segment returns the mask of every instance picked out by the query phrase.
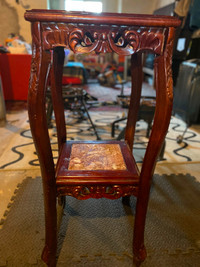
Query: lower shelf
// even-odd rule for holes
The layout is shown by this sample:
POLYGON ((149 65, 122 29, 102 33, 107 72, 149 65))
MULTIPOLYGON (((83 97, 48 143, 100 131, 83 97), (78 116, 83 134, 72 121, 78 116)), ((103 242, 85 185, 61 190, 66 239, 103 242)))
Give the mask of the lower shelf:
POLYGON ((59 194, 69 194, 69 192, 74 186, 74 191, 79 186, 81 190, 98 191, 101 187, 105 194, 106 194, 120 187, 128 193, 131 186, 134 187, 134 191, 138 191, 135 189, 138 187, 140 174, 133 156, 128 146, 125 141, 68 141, 63 145, 56 169, 56 181, 59 194))

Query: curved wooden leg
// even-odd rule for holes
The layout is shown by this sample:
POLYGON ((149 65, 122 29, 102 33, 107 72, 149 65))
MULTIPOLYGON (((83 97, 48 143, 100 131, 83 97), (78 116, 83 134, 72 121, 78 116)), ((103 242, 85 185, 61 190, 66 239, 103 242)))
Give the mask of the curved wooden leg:
POLYGON ((142 167, 140 178, 139 190, 136 208, 135 223, 134 228, 133 251, 136 263, 142 262, 146 257, 146 250, 144 244, 144 234, 145 224, 151 184, 151 181, 158 156, 167 133, 168 128, 171 116, 172 107, 173 99, 173 86, 171 74, 171 64, 172 42, 168 42, 164 55, 156 58, 154 66, 155 70, 156 90, 156 107, 155 111, 154 122, 149 142, 145 155, 142 167))
MULTIPOLYGON (((135 128, 136 122, 138 118, 138 114, 140 103, 141 92, 143 76, 142 67, 142 54, 133 54, 131 58, 131 70, 132 82, 131 101, 132 105, 129 109, 125 135, 125 139, 127 142, 131 150, 133 149, 133 145, 135 132, 135 128)), ((138 247, 134 242, 133 248, 133 252, 135 257, 135 263, 139 263, 145 259, 146 255, 146 251, 140 246, 139 250, 138 247)), ((129 204, 129 199, 125 198, 122 200, 129 204)), ((138 243, 138 239, 136 236, 136 240, 138 243)))
POLYGON ((62 220, 62 218, 64 210, 66 204, 66 200, 65 196, 60 196, 58 197, 57 210, 57 232, 59 232, 60 227, 62 220))
MULTIPOLYGON (((133 54, 131 58, 131 68, 132 84, 131 101, 133 104, 129 109, 127 124, 126 128, 125 139, 128 143, 131 150, 132 151, 135 132, 135 128, 136 122, 138 118, 138 114, 140 103, 141 92, 143 76, 142 67, 142 54, 133 54)), ((134 257, 134 261, 137 265, 141 262, 146 258, 146 252, 144 246, 141 246, 140 242, 136 234, 136 240, 134 235, 134 239, 133 249, 134 257), (138 244, 139 242, 139 246, 138 248, 138 244)), ((129 205, 129 198, 128 201, 124 198, 123 200, 127 203, 127 201, 129 205)))
POLYGON ((62 83, 63 67, 65 54, 64 53, 64 48, 62 47, 56 47, 53 51, 53 61, 51 75, 51 90, 53 107, 56 121, 57 135, 59 152, 60 152, 62 145, 62 144, 66 142, 66 132, 65 123, 64 106, 62 92, 62 83))
POLYGON ((125 139, 127 142, 132 152, 133 147, 135 131, 135 128, 138 117, 138 115, 140 104, 141 91, 143 78, 142 63, 142 55, 141 53, 137 54, 138 53, 131 55, 131 71, 132 83, 131 98, 130 102, 133 104, 129 107, 129 109, 126 128, 125 135, 125 139))
POLYGON ((28 110, 31 130, 38 156, 40 164, 43 183, 44 204, 45 214, 45 246, 41 257, 48 266, 56 266, 57 231, 56 206, 56 191, 55 174, 54 165, 51 147, 49 138, 46 115, 45 95, 47 83, 47 79, 50 68, 51 57, 50 52, 42 50, 40 31, 40 23, 37 22, 32 24, 33 46, 33 53, 31 67, 31 73, 28 98, 28 110))

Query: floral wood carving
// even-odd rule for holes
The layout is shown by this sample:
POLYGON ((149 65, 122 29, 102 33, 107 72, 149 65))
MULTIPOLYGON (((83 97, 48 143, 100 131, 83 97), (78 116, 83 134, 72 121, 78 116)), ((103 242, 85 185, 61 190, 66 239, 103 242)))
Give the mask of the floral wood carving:
POLYGON ((39 59, 41 54, 41 47, 40 28, 40 24, 38 23, 34 23, 32 26, 32 55, 31 68, 31 72, 29 81, 30 93, 34 93, 37 89, 38 88, 39 76, 38 74, 40 65, 39 59))
POLYGON ((91 34, 90 32, 83 33, 85 32, 79 28, 75 28, 69 35, 69 45, 73 52, 84 53, 88 53, 94 51, 96 51, 96 53, 101 53, 112 52, 112 50, 109 45, 107 35, 106 33, 102 33, 102 32, 99 33, 95 31, 91 34))
POLYGON ((151 27, 147 28, 139 27, 129 27, 119 26, 115 27, 105 26, 77 25, 71 24, 57 23, 43 23, 42 26, 43 45, 43 49, 52 49, 57 46, 61 46, 69 48, 75 53, 89 53, 93 51, 97 53, 106 53, 115 52, 121 55, 130 55, 136 52, 141 51, 150 50, 157 54, 162 54, 163 50, 163 46, 165 37, 165 28, 157 28, 151 27))
POLYGON ((171 102, 173 102, 173 86, 172 69, 171 70, 172 63, 172 59, 173 47, 174 33, 172 29, 170 30, 173 32, 169 32, 169 38, 166 46, 164 58, 166 67, 167 85, 166 83, 167 90, 167 94, 170 101, 171 102))
POLYGON ((42 24, 43 38, 43 47, 48 50, 58 46, 68 46, 68 35, 69 31, 68 27, 64 24, 60 23, 61 24, 50 23, 48 24, 42 24))
POLYGON ((146 48, 147 50, 151 50, 155 52, 157 54, 162 54, 164 43, 164 35, 165 29, 156 29, 150 28, 152 29, 145 29, 145 30, 141 32, 140 37, 140 49, 146 48))
POLYGON ((96 198, 96 199, 100 198, 117 199, 121 197, 123 197, 127 195, 133 195, 137 196, 138 191, 138 187, 131 185, 113 185, 107 186, 89 185, 85 186, 84 185, 80 186, 72 186, 58 187, 58 193, 62 195, 67 195, 72 196, 78 199, 83 200, 91 198, 96 198))
POLYGON ((138 35, 137 31, 131 30, 126 30, 121 34, 114 32, 110 32, 108 36, 108 39, 111 47, 113 51, 119 54, 123 55, 127 55, 132 54, 137 51, 139 44, 139 33, 138 35))

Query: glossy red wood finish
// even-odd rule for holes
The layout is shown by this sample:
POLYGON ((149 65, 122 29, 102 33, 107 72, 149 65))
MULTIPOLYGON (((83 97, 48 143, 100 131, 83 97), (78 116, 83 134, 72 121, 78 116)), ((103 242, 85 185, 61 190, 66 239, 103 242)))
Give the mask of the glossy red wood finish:
POLYGON ((33 137, 40 163, 43 181, 45 212, 45 246, 42 257, 48 266, 56 266, 57 233, 56 202, 58 197, 60 205, 63 195, 69 195, 81 199, 106 197, 112 199, 133 195, 137 197, 133 243, 134 260, 139 265, 146 257, 146 252, 144 244, 144 236, 145 222, 152 176, 154 172, 156 161, 167 131, 171 115, 173 96, 173 89, 171 69, 171 61, 175 28, 180 24, 179 20, 172 17, 145 15, 102 13, 102 14, 70 12, 47 10, 33 10, 25 12, 25 18, 32 23, 32 30, 33 50, 28 102, 30 124, 33 137), (80 144, 80 142, 66 141, 65 119, 61 93, 62 73, 65 46, 77 53, 88 53, 94 51, 98 53, 108 53, 113 52, 123 55, 131 55, 132 90, 125 137, 125 141, 121 142, 111 141, 95 141, 94 144, 119 144, 127 170, 92 170, 88 171, 80 170, 68 170, 68 164, 70 159, 71 147, 74 143, 80 144), (142 52, 151 52, 155 54, 156 107, 153 127, 144 159, 141 172, 139 172, 132 153, 133 141, 137 116, 140 100, 142 80, 142 67, 141 56, 142 52), (58 163, 54 166, 47 126, 45 107, 45 95, 49 74, 51 81, 51 89, 56 120, 58 137, 59 155, 58 163))
POLYGON ((112 13, 107 12, 103 13, 79 12, 70 12, 58 10, 41 10, 35 9, 29 10, 25 13, 25 19, 32 22, 38 21, 43 22, 55 22, 74 23, 72 22, 79 23, 98 24, 102 23, 106 25, 110 24, 111 25, 128 25, 149 26, 175 27, 180 26, 180 21, 175 18, 170 16, 148 15, 144 14, 112 13))
POLYGON ((67 141, 63 146, 59 160, 57 166, 57 170, 56 174, 57 180, 57 186, 64 185, 68 184, 72 185, 85 184, 83 185, 92 184, 106 184, 104 185, 113 184, 124 184, 129 185, 131 184, 138 185, 139 181, 139 171, 136 164, 131 152, 126 142, 114 141, 67 141), (119 144, 123 157, 126 166, 126 170, 84 170, 86 171, 80 170, 69 170, 68 167, 70 159, 71 152, 71 148, 73 144, 119 144))

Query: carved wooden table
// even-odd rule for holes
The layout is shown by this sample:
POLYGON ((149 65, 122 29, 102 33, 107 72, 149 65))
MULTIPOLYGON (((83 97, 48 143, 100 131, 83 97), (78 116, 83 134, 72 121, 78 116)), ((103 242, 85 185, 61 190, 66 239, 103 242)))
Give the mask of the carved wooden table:
POLYGON ((181 23, 176 18, 160 16, 105 13, 99 14, 44 10, 30 10, 25 13, 25 19, 31 22, 33 47, 28 105, 30 124, 40 163, 43 181, 45 212, 45 223, 46 229, 45 246, 42 257, 49 266, 56 266, 57 233, 56 206, 58 197, 58 205, 62 205, 63 196, 68 195, 81 199, 106 197, 112 199, 134 195, 137 199, 134 228, 133 249, 134 259, 138 265, 146 258, 146 251, 144 245, 144 231, 151 181, 157 158, 167 131, 170 119, 173 99, 173 85, 171 69, 173 43, 175 28, 181 23), (65 46, 76 53, 89 53, 93 51, 97 53, 107 53, 114 52, 121 55, 131 55, 132 89, 125 136, 125 141, 66 141, 66 133, 64 111, 62 100, 62 74, 65 46), (142 80, 142 52, 150 52, 156 54, 154 67, 155 71, 156 97, 156 104, 153 127, 144 159, 141 172, 137 168, 132 152, 135 128, 140 100, 142 80), (59 152, 59 157, 55 170, 46 119, 45 94, 49 75, 51 82, 51 92, 56 121, 59 152))

